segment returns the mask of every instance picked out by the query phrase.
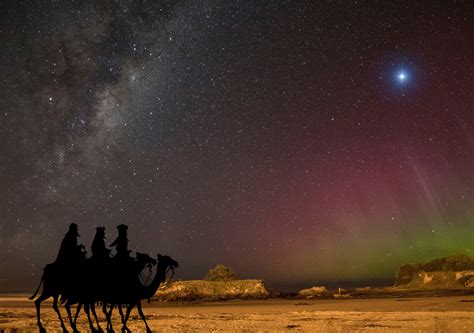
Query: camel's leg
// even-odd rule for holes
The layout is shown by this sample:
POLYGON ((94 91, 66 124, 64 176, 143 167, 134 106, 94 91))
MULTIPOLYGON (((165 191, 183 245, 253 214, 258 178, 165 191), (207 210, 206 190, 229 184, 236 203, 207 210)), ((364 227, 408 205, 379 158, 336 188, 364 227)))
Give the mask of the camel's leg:
POLYGON ((77 319, 83 304, 84 303, 80 302, 77 307, 76 310, 76 312, 74 318, 74 323, 76 326, 77 319))
POLYGON ((123 326, 125 324, 124 321, 125 319, 123 311, 122 304, 119 304, 118 306, 119 312, 123 326))
POLYGON ((58 306, 58 295, 54 295, 53 298, 53 308, 54 310, 57 314, 59 318, 61 325, 62 330, 63 328, 63 333, 67 333, 68 332, 66 327, 64 323, 60 312, 58 306))
POLYGON ((52 295, 48 295, 43 293, 39 298, 35 300, 35 304, 37 315, 37 324, 39 328, 40 333, 46 333, 46 331, 44 327, 42 325, 40 317, 40 308, 41 302, 49 298, 52 295))
POLYGON ((128 320, 132 309, 133 309, 134 305, 135 304, 129 304, 127 308, 126 315, 125 313, 125 318, 123 323, 122 332, 131 332, 126 325, 126 324, 128 320))
POLYGON ((107 315, 108 325, 109 325, 108 332, 112 333, 114 332, 111 318, 112 314, 112 313, 114 306, 112 303, 110 306, 110 309, 107 315))
POLYGON ((152 332, 150 328, 147 323, 145 316, 142 310, 142 307, 140 299, 137 304, 137 309, 140 316, 144 322, 146 326, 146 331, 147 333, 151 333, 152 332))
POLYGON ((124 315, 123 310, 123 306, 121 303, 119 306, 118 304, 119 312, 121 317, 122 325, 122 332, 127 332, 128 328, 126 328, 125 316, 124 315))
POLYGON ((109 322, 107 310, 107 302, 103 301, 105 302, 102 302, 102 310, 104 314, 104 315, 106 318, 107 323, 106 328, 107 331, 109 331, 109 322))
POLYGON ((95 303, 91 303, 90 306, 91 311, 96 321, 98 327, 97 332, 102 333, 103 331, 100 326, 100 322, 99 322, 97 314, 95 310, 95 303))
POLYGON ((102 304, 102 310, 105 316, 107 316, 107 304, 108 303, 104 302, 102 304))
MULTIPOLYGON (((70 303, 67 301, 65 305, 64 305, 66 309, 68 316, 71 328, 72 328, 73 332, 78 332, 77 327, 76 329, 75 321, 73 321, 73 320, 70 307, 70 303)), ((77 313, 79 311, 76 311, 76 315, 77 313)))
POLYGON ((88 320, 89 324, 89 325, 91 332, 96 332, 96 330, 91 319, 90 312, 89 304, 87 302, 84 306, 84 309, 87 315, 88 320))

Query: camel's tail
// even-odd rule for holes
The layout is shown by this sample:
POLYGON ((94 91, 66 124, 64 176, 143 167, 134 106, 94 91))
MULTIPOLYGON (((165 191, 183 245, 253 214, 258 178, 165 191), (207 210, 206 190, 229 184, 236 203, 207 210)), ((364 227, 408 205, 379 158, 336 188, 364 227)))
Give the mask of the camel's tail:
POLYGON ((43 275, 42 277, 39 284, 37 289, 32 296, 29 297, 30 300, 33 300, 35 298, 39 291, 43 282, 43 275))

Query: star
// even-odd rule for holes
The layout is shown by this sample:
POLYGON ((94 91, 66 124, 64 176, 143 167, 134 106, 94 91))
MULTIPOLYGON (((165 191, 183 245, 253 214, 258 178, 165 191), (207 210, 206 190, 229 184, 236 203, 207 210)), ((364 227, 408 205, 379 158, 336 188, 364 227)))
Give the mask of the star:
POLYGON ((396 76, 397 81, 402 84, 406 82, 408 82, 407 81, 409 77, 407 72, 403 70, 402 70, 398 72, 396 76))

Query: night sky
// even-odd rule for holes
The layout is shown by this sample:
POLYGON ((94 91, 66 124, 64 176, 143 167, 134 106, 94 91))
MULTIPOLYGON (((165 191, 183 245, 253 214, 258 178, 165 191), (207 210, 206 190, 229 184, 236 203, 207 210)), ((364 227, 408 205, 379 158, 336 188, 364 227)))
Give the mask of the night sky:
POLYGON ((390 282, 398 265, 457 253, 474 254, 474 7, 470 1, 446 1, 439 3, 340 1, 47 1, 34 0, 1 2, 0 161, 0 291, 33 290, 40 278, 43 266, 54 260, 69 223, 78 223, 82 242, 89 250, 96 226, 106 226, 109 243, 116 237, 116 224, 129 224, 129 248, 143 252, 168 254, 180 262, 177 279, 201 278, 214 264, 223 263, 235 269, 242 278, 264 278, 270 286, 288 289, 328 283, 358 284, 390 282))

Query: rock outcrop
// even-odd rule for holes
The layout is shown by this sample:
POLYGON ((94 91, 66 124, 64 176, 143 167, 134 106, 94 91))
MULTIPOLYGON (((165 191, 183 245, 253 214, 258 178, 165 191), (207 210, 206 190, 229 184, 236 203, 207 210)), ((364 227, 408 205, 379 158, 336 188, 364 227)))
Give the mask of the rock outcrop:
POLYGON ((314 287, 300 290, 298 293, 298 297, 304 298, 308 298, 324 297, 329 295, 329 292, 326 287, 322 286, 316 286, 314 287))
POLYGON ((455 255, 449 257, 436 259, 424 264, 409 264, 402 266, 397 270, 395 280, 395 287, 399 288, 414 289, 440 289, 463 288, 474 288, 474 261, 468 255, 455 255))
POLYGON ((262 280, 244 280, 222 281, 190 280, 188 281, 176 281, 160 287, 155 295, 155 299, 162 301, 180 301, 203 300, 218 300, 241 299, 263 299, 271 297, 271 293, 267 288, 262 280))

